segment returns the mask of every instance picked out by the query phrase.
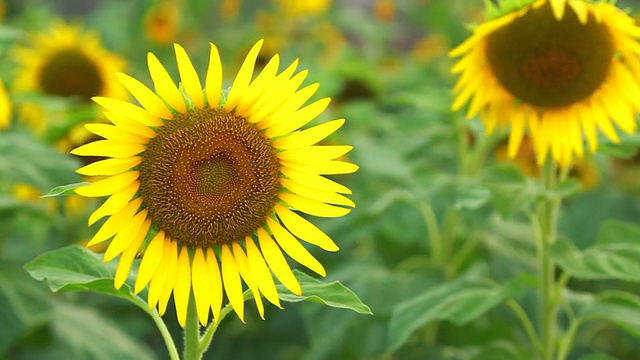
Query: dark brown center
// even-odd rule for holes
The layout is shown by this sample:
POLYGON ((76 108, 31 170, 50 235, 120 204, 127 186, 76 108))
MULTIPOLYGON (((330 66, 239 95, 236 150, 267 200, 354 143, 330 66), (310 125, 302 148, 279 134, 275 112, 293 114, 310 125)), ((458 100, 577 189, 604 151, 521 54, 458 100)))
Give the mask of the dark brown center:
POLYGON ((567 7, 561 20, 556 20, 548 3, 537 9, 532 8, 522 17, 515 19, 512 23, 489 35, 486 50, 486 54, 490 68, 503 87, 515 97, 528 104, 542 108, 558 108, 578 102, 590 96, 606 79, 614 53, 614 49, 609 31, 604 24, 596 22, 591 13, 586 24, 580 23, 572 8, 567 7))
POLYGON ((266 217, 272 213, 281 188, 279 162, 270 140, 244 119, 219 109, 191 109, 187 114, 180 114, 159 129, 156 137, 151 140, 140 164, 140 192, 143 198, 143 206, 147 209, 154 224, 172 239, 189 246, 206 246, 227 244, 239 240, 252 233, 264 224, 266 217))
POLYGON ((70 97, 74 96, 85 102, 89 102, 92 97, 100 94, 104 85, 99 71, 94 63, 83 54, 73 49, 62 50, 50 56, 47 62, 42 66, 39 76, 40 87, 46 94, 70 97))

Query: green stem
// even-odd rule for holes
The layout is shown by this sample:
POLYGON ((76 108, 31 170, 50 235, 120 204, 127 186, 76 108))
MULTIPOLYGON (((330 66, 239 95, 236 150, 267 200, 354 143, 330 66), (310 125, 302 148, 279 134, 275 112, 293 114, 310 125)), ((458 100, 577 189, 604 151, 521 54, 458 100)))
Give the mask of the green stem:
POLYGON ((577 318, 572 308, 567 303, 565 307, 566 313, 569 319, 569 326, 566 332, 563 336, 559 342, 557 360, 565 360, 569 353, 573 343, 573 339, 574 339, 579 327, 581 324, 581 319, 577 318))
POLYGON ((534 326, 531 321, 529 317, 520 304, 513 299, 509 298, 505 302, 508 307, 513 311, 520 321, 526 333, 536 350, 541 351, 542 347, 534 328, 534 326))
POLYGON ((457 273, 460 268, 469 255, 473 253, 477 246, 480 241, 480 238, 476 236, 472 236, 464 242, 457 252, 456 251, 446 265, 445 273, 449 278, 453 278, 457 273))
POLYGON ((422 213, 426 224, 429 237, 429 243, 431 250, 433 258, 438 265, 442 264, 443 258, 442 241, 442 237, 440 231, 438 222, 434 211, 430 204, 426 202, 420 202, 420 210, 422 213))
POLYGON ((232 307, 228 304, 222 308, 219 318, 214 320, 206 330, 199 342, 198 351, 199 356, 202 356, 208 349, 211 343, 214 334, 222 320, 225 318, 228 313, 232 311, 232 307))
POLYGON ((202 354, 198 352, 200 337, 200 333, 197 312, 194 299, 190 297, 187 313, 186 325, 184 329, 184 353, 183 355, 185 360, 200 360, 202 354))
POLYGON ((143 310, 150 315, 159 330, 168 350, 169 356, 171 360, 178 360, 180 359, 178 351, 176 346, 166 325, 160 316, 155 308, 150 308, 146 302, 138 296, 134 296, 134 304, 143 310))
POLYGON ((558 209, 560 204, 560 200, 548 198, 548 192, 556 186, 556 174, 553 160, 548 160, 545 164, 543 171, 543 177, 544 187, 546 191, 545 196, 538 202, 538 215, 541 232, 538 241, 539 282, 541 310, 540 330, 542 350, 541 355, 543 360, 549 360, 553 359, 555 348, 555 334, 558 298, 555 280, 554 265, 550 253, 550 248, 556 239, 558 209))

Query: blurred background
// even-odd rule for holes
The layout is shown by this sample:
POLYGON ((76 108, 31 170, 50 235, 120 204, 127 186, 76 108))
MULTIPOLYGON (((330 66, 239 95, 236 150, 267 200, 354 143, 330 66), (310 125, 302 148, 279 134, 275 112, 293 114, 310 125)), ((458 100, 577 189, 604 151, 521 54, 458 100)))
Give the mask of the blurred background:
MULTIPOLYGON (((525 146, 515 161, 506 161, 500 136, 493 137, 479 149, 476 145, 485 136, 481 122, 450 111, 451 90, 456 78, 448 71, 453 63, 446 53, 470 35, 470 25, 483 22, 484 3, 480 0, 271 0, 0 0, 0 79, 6 92, 0 101, 0 181, 0 359, 168 359, 164 343, 150 317, 126 301, 90 293, 52 293, 45 284, 32 279, 23 269, 24 264, 45 252, 71 244, 84 244, 100 226, 87 227, 87 219, 101 201, 73 196, 40 199, 53 187, 83 180, 74 171, 82 162, 67 151, 91 139, 81 125, 104 120, 88 98, 97 94, 127 98, 104 74, 122 71, 151 86, 146 64, 147 52, 152 51, 177 79, 173 43, 180 43, 190 55, 202 79, 207 65, 210 41, 218 45, 225 73, 224 86, 229 86, 246 53, 258 39, 265 39, 258 66, 278 52, 286 66, 298 57, 301 69, 310 70, 305 84, 321 83, 315 98, 331 97, 333 102, 318 122, 344 117, 348 123, 328 140, 355 146, 348 158, 362 168, 355 174, 336 178, 351 188, 357 207, 347 216, 337 219, 313 219, 342 249, 336 254, 309 249, 327 267, 327 281, 339 280, 354 291, 373 310, 373 317, 308 303, 287 304, 283 310, 268 306, 264 322, 250 306, 244 324, 232 315, 220 326, 205 359, 527 359, 526 339, 513 314, 502 306, 463 326, 444 321, 419 329, 397 347, 390 343, 390 317, 397 305, 426 290, 469 271, 481 271, 500 281, 535 269, 534 247, 526 219, 512 214, 518 205, 518 194, 505 194, 500 202, 488 203, 478 180, 497 167, 535 178, 537 173, 532 151, 525 146), (434 222, 451 249, 469 248, 456 258, 436 257, 430 244, 434 222), (66 58, 55 58, 63 44, 79 48, 66 58), (52 76, 40 84, 33 78, 46 67, 52 76)), ((573 172, 582 189, 564 206, 559 231, 582 249, 595 241, 600 222, 615 219, 640 224, 640 161, 635 148, 603 144, 601 152, 576 165, 573 172)), ((639 330, 623 331, 596 320, 580 331, 573 356, 602 351, 621 359, 639 359, 639 330)), ((635 283, 570 282, 571 289, 585 292, 617 287, 640 293, 635 283)), ((165 318, 180 348, 181 332, 171 306, 165 318)), ((637 14, 639 2, 619 0, 618 6, 637 14)), ((524 294, 524 308, 533 313, 534 294, 524 294)))

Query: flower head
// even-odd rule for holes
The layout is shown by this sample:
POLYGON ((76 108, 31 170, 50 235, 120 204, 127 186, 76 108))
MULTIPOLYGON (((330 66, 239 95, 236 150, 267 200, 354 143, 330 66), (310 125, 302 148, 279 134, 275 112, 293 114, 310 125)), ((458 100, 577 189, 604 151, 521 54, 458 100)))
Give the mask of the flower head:
MULTIPOLYGON (((637 40, 640 36, 640 29, 630 17, 610 3, 600 2, 595 4, 582 0, 537 0, 524 7, 499 16, 476 27, 472 36, 459 46, 450 52, 451 56, 462 57, 453 68, 452 72, 461 74, 454 90, 456 98, 452 107, 455 111, 469 101, 468 117, 480 115, 490 133, 497 127, 510 126, 508 155, 514 158, 527 129, 532 139, 538 163, 542 164, 550 153, 553 159, 567 167, 575 157, 583 157, 586 138, 589 151, 595 151, 598 143, 597 128, 612 141, 618 141, 618 135, 614 125, 627 134, 636 130, 634 115, 640 108, 640 53, 637 40)), ((509 1, 501 1, 503 8, 508 8, 509 1)))
POLYGON ((153 54, 149 53, 148 64, 155 92, 130 76, 118 73, 118 78, 143 107, 101 96, 93 99, 104 107, 113 125, 99 124, 87 125, 88 129, 104 139, 76 148, 72 153, 84 156, 104 156, 109 158, 78 169, 80 174, 106 177, 76 190, 78 194, 91 197, 110 196, 89 218, 90 224, 109 216, 88 245, 97 244, 113 237, 105 254, 105 262, 120 256, 115 278, 115 287, 123 286, 137 253, 143 253, 134 288, 136 294, 149 284, 148 303, 163 313, 173 292, 179 322, 184 326, 190 294, 194 297, 198 316, 202 324, 207 324, 210 309, 217 321, 225 293, 238 317, 243 318, 244 306, 242 279, 252 293, 260 316, 264 313, 261 295, 276 306, 281 306, 271 273, 292 292, 298 294, 302 291, 283 254, 323 276, 326 271, 301 243, 300 239, 329 251, 339 249, 331 239, 294 210, 315 216, 338 217, 347 214, 355 204, 342 194, 351 194, 348 188, 322 175, 354 173, 358 166, 337 159, 352 149, 349 145, 315 145, 344 124, 342 118, 300 130, 327 108, 330 99, 324 98, 303 107, 318 88, 318 83, 299 89, 308 71, 295 72, 297 61, 278 74, 279 58, 276 54, 252 81, 254 65, 262 44, 261 40, 251 49, 232 84, 225 102, 221 100, 222 70, 217 48, 212 44, 204 89, 185 49, 174 45, 182 88, 175 85, 167 71, 153 54))

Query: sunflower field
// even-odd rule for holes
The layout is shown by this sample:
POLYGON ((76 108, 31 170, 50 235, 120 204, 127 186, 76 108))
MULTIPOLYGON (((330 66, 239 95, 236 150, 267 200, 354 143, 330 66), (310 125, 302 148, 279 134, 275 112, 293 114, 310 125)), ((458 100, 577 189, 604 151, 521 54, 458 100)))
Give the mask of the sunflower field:
POLYGON ((180 359, 567 360, 640 360, 640 41, 640 0, 0 0, 0 359, 180 359))

